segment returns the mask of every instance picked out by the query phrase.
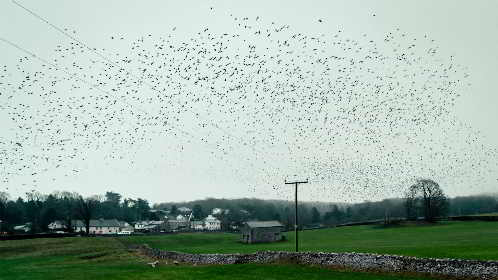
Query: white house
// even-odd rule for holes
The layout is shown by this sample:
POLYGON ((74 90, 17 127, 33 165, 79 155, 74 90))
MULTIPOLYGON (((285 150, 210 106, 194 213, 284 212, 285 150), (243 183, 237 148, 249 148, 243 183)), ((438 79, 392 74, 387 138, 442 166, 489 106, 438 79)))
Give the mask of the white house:
POLYGON ((190 216, 188 217, 181 214, 180 214, 175 217, 164 217, 167 221, 167 227, 169 231, 175 231, 188 229, 190 226, 190 216))
POLYGON ((195 230, 196 231, 203 231, 205 229, 205 225, 204 221, 191 221, 191 229, 195 230))
POLYGON ((119 222, 121 227, 120 226, 120 231, 123 231, 134 232, 134 226, 133 226, 128 223, 124 221, 121 221, 119 222))
MULTIPOLYGON (((90 220, 90 224, 89 231, 90 234, 116 234, 121 231, 122 226, 120 222, 116 219, 104 220, 103 218, 98 220, 90 220)), ((75 232, 86 232, 86 227, 84 221, 80 220, 75 220, 72 224, 75 232)))
POLYGON ((164 222, 165 221, 140 221, 135 223, 134 228, 136 231, 153 232, 160 231, 163 226, 164 222))
POLYGON ((134 226, 134 229, 138 231, 144 230, 146 225, 148 225, 148 222, 146 221, 138 221, 140 222, 136 222, 134 226))
POLYGON ((29 232, 31 229, 31 223, 25 223, 27 224, 16 226, 15 225, 13 229, 16 231, 20 231, 29 232))
POLYGON ((230 211, 229 209, 215 208, 213 208, 212 211, 212 215, 228 214, 230 211))
POLYGON ((211 215, 207 215, 209 216, 204 219, 204 226, 206 230, 214 231, 219 230, 221 230, 221 221, 211 215))
POLYGON ((66 228, 66 225, 61 221, 55 221, 51 223, 48 226, 49 229, 52 230, 61 230, 66 228))

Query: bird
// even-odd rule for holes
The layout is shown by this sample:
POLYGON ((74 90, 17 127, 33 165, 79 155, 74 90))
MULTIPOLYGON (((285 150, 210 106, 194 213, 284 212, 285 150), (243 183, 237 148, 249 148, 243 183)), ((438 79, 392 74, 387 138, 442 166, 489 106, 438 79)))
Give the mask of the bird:
POLYGON ((150 153, 153 161, 165 161, 170 166, 180 166, 186 155, 200 156, 196 153, 202 146, 207 177, 229 177, 245 186, 247 193, 287 197, 287 191, 276 183, 289 174, 307 174, 319 188, 309 195, 322 199, 380 198, 402 193, 402 187, 421 174, 440 177, 450 186, 469 179, 479 182, 497 169, 497 152, 483 143, 481 135, 472 127, 459 120, 451 111, 467 87, 469 70, 454 57, 441 53, 437 44, 430 36, 417 37, 394 27, 380 39, 363 32, 351 37, 342 28, 327 34, 313 30, 305 32, 286 23, 268 22, 261 16, 254 17, 230 15, 232 27, 217 31, 207 23, 192 34, 176 34, 176 25, 165 35, 143 34, 133 38, 115 34, 109 38, 127 42, 128 46, 112 53, 112 59, 103 59, 95 53, 109 53, 109 50, 88 48, 79 42, 57 43, 53 51, 54 63, 33 67, 31 58, 22 57, 14 64, 0 67, 1 107, 13 129, 0 144, 2 182, 8 182, 20 175, 30 179, 55 170, 77 178, 93 160, 87 155, 97 153, 100 161, 110 165, 124 161, 134 167, 143 153, 150 153))

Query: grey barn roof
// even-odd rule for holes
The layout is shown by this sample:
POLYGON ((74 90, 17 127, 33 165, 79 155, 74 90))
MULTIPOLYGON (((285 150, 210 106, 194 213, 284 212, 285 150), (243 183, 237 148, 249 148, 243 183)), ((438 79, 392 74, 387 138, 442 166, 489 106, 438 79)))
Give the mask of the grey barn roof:
POLYGON ((246 222, 247 226, 251 228, 259 228, 276 227, 283 227, 283 226, 280 222, 276 221, 250 221, 246 222))
MULTIPOLYGON (((121 225, 119 221, 115 219, 111 219, 107 220, 102 219, 96 220, 92 219, 91 221, 90 219, 90 227, 121 227, 121 225)), ((76 227, 85 227, 85 225, 84 221, 80 220, 75 220, 71 223, 76 227)))

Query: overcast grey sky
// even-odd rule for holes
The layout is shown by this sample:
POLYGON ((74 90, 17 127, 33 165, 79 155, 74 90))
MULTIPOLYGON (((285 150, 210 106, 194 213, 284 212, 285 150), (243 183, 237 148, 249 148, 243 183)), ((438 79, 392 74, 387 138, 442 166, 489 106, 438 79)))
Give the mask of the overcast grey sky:
MULTIPOLYGON (((496 75, 498 71, 498 30, 498 1, 290 1, 129 1, 125 0, 105 1, 44 1, 24 0, 19 2, 61 28, 66 28, 89 46, 105 50, 107 54, 130 52, 130 42, 142 36, 166 37, 174 28, 177 40, 187 40, 206 27, 220 34, 234 24, 231 16, 259 18, 265 21, 291 26, 292 32, 308 34, 331 34, 341 29, 348 38, 360 38, 364 34, 379 39, 398 28, 412 38, 423 38, 427 36, 435 40, 441 54, 446 57, 453 56, 469 75, 470 86, 462 88, 461 96, 451 110, 458 119, 480 132, 479 141, 489 149, 498 149, 498 90, 496 75), (110 40, 111 36, 126 37, 123 41, 110 40)), ((285 158, 268 154, 269 166, 255 167, 246 164, 237 153, 248 153, 235 150, 229 158, 211 157, 213 146, 185 143, 185 152, 177 137, 156 136, 150 145, 136 146, 132 164, 127 160, 102 160, 102 151, 86 151, 88 160, 79 162, 67 162, 64 170, 48 167, 44 175, 36 175, 36 184, 32 184, 33 174, 10 175, 9 192, 14 196, 34 188, 42 192, 57 190, 73 190, 87 195, 112 190, 133 197, 143 197, 153 202, 187 200, 209 197, 226 197, 291 198, 283 192, 272 192, 269 185, 283 184, 283 177, 268 178, 260 168, 268 170, 285 158), (76 168, 78 173, 67 173, 76 168), (233 172, 234 168, 245 172, 233 172)), ((58 44, 67 45, 72 41, 8 0, 1 0, 0 5, 0 37, 7 39, 47 59, 56 58, 54 50, 58 44)), ((348 188, 327 189, 320 186, 320 192, 303 193, 304 198, 310 200, 347 200, 380 199, 398 194, 392 191, 378 191, 361 195, 362 189, 358 186, 357 192, 348 188)), ((486 173, 484 181, 476 180, 474 176, 465 177, 458 186, 441 183, 449 195, 458 195, 496 191, 498 186, 498 173, 496 169, 486 173)), ((0 64, 14 67, 23 53, 0 41, 0 64)), ((15 128, 9 121, 7 113, 3 110, 0 121, 4 141, 11 141, 15 128)), ((34 61, 27 64, 33 72, 41 69, 38 63, 34 61)), ((298 172, 299 167, 289 165, 288 173, 298 172)), ((185 129, 203 134, 187 123, 185 129)), ((308 188, 319 187, 311 183, 308 188)))

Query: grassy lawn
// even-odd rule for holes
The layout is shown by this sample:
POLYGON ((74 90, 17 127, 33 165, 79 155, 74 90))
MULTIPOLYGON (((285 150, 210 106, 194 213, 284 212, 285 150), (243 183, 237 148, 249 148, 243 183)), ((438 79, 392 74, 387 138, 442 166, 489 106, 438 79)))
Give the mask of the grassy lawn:
POLYGON ((0 241, 0 279, 7 280, 69 279, 74 280, 87 279, 96 280, 103 279, 107 280, 118 279, 141 279, 145 280, 162 279, 284 279, 333 279, 338 280, 347 279, 386 280, 404 279, 409 280, 432 279, 420 277, 343 271, 336 271, 323 268, 286 264, 264 265, 251 264, 222 266, 216 265, 206 266, 164 265, 154 268, 146 265, 147 260, 127 251, 121 241, 116 238, 76 238, 45 239, 6 241, 0 241))
MULTIPOLYGON (((473 259, 486 260, 498 260, 498 223, 494 222, 450 222, 434 225, 417 225, 386 228, 381 228, 374 226, 359 226, 317 230, 300 232, 300 251, 347 252, 365 252, 414 256, 423 257, 473 259)), ((223 253, 250 252, 270 250, 294 251, 294 233, 290 231, 287 235, 288 241, 284 242, 267 244, 242 244, 238 242, 239 235, 226 233, 199 233, 152 236, 134 236, 122 238, 125 243, 145 243, 152 247, 168 250, 196 253, 223 253)))

